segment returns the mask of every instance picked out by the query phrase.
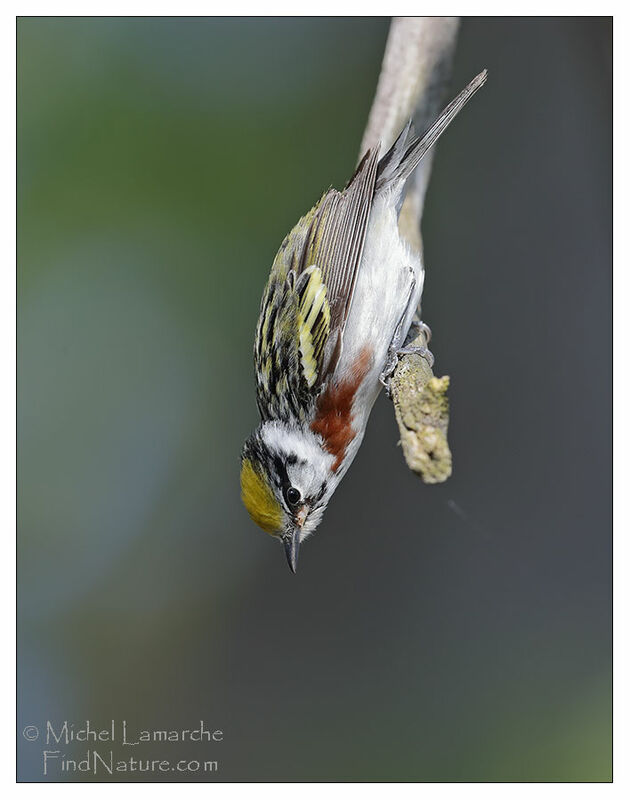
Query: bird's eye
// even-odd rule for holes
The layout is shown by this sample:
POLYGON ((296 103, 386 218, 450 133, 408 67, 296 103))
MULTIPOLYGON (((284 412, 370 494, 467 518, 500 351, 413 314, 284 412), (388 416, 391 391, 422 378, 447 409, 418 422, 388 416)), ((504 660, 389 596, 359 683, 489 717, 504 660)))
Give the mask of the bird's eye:
POLYGON ((291 485, 286 491, 286 499, 289 505, 294 506, 300 501, 301 497, 300 491, 291 485))

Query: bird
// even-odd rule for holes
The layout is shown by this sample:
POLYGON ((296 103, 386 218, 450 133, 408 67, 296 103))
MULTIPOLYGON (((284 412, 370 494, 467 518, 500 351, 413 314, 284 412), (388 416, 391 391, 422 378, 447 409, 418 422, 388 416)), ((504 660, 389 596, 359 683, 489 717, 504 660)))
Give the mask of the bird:
MULTIPOLYGON (((256 400, 261 422, 245 442, 241 454, 240 486, 242 500, 252 520, 264 531, 282 542, 290 570, 295 574, 301 543, 318 528, 328 503, 360 448, 374 402, 383 386, 388 387, 400 354, 412 351, 404 345, 416 314, 423 289, 424 271, 421 255, 410 247, 399 234, 398 219, 408 178, 465 104, 486 81, 485 69, 442 111, 421 137, 415 137, 410 120, 382 158, 380 144, 366 151, 343 192, 330 188, 285 237, 274 259, 261 302, 254 343, 256 400)), ((433 362, 432 354, 424 347, 414 351, 433 362)))

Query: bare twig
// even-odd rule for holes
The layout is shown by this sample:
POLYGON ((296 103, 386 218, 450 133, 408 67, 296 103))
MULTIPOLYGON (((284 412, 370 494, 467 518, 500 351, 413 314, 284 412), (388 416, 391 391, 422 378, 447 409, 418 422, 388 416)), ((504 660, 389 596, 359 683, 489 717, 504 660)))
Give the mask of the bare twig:
MULTIPOLYGON (((382 152, 388 149, 409 118, 413 118, 417 133, 424 131, 440 112, 445 86, 449 78, 459 22, 457 18, 401 18, 392 20, 378 85, 361 147, 361 154, 380 141, 382 152)), ((403 450, 407 465, 427 483, 443 482, 451 475, 452 461, 447 439, 449 377, 436 378, 424 357, 410 354, 401 358, 392 378, 390 387, 403 450)), ((420 223, 433 157, 434 148, 424 158, 410 180, 399 221, 400 233, 412 247, 422 254, 420 223)), ((411 345, 427 347, 426 334, 420 329, 411 345)))

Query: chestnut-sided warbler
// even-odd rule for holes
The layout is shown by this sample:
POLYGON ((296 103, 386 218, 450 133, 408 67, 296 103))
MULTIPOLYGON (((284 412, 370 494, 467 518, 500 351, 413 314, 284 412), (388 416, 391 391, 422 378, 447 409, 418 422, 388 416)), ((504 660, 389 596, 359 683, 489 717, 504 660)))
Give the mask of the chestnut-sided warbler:
MULTIPOLYGON (((254 344, 257 402, 262 421, 243 447, 240 476, 242 499, 254 523, 283 542, 290 569, 295 573, 300 543, 317 529, 330 498, 357 453, 373 405, 382 385, 387 385, 406 340, 422 294, 424 271, 421 255, 410 248, 399 234, 398 221, 406 180, 461 109, 486 79, 486 70, 476 77, 444 110, 421 138, 414 138, 409 122, 386 154, 379 158, 379 146, 367 151, 344 191, 330 189, 287 235, 278 251, 263 295, 254 344)), ((421 348, 421 354, 432 361, 431 353, 421 348)))

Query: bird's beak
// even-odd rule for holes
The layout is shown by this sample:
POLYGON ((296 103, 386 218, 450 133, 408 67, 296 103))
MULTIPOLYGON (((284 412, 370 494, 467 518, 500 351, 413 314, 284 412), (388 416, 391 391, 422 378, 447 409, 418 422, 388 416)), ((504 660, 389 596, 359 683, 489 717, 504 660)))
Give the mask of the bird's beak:
POLYGON ((282 538, 288 563, 291 570, 294 574, 296 573, 299 549, 301 527, 296 527, 293 532, 282 538))
POLYGON ((298 556, 300 543, 300 534, 309 512, 309 506, 305 504, 301 508, 296 517, 296 526, 293 531, 287 534, 283 537, 283 541, 288 563, 291 570, 294 574, 296 573, 298 556))

